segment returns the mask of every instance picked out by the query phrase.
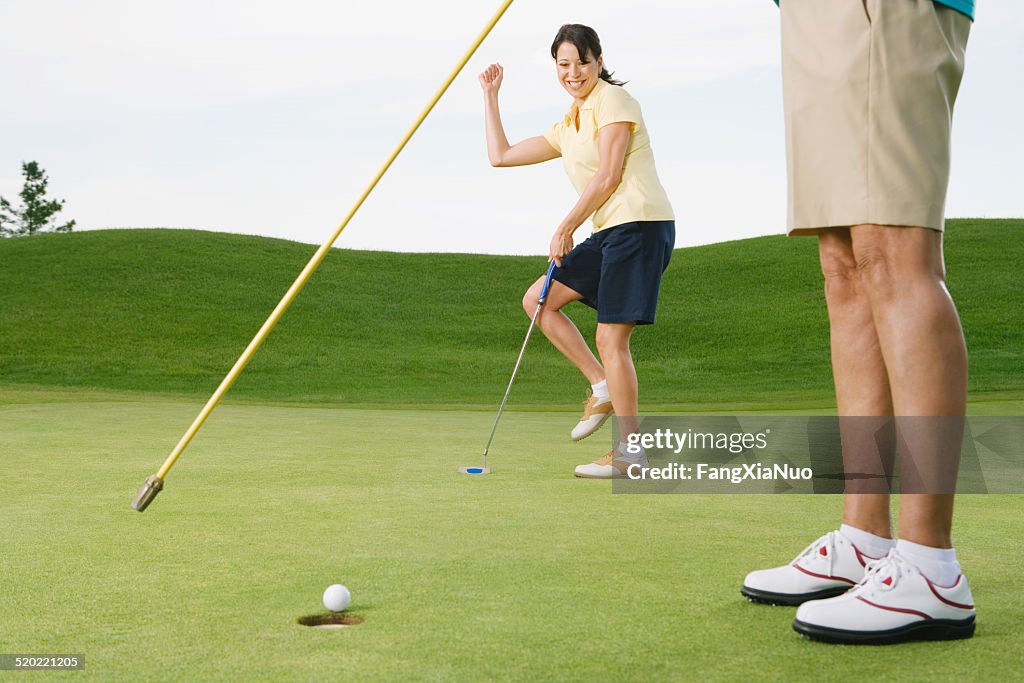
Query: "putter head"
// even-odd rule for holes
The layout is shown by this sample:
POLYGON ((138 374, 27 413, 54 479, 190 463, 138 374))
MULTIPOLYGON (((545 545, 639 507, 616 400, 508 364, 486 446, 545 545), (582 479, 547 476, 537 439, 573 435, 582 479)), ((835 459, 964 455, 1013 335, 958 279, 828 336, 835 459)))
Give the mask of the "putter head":
POLYGON ((472 475, 485 475, 490 473, 490 468, 485 466, 465 466, 459 468, 459 472, 463 474, 472 475))
POLYGON ((162 489, 163 487, 163 479, 155 475, 152 475, 145 480, 144 485, 135 499, 132 503, 132 507, 136 510, 140 512, 144 511, 162 489))

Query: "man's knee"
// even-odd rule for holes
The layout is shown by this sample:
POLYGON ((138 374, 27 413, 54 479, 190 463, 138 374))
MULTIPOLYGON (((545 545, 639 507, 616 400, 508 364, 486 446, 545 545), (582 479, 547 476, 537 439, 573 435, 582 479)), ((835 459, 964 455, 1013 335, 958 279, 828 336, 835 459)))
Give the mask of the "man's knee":
POLYGON ((863 294, 860 281, 861 274, 849 241, 834 237, 822 236, 819 243, 819 255, 821 270, 824 277, 826 299, 830 309, 855 303, 863 294))
POLYGON ((868 244, 859 249, 856 255, 856 268, 863 283, 870 296, 875 297, 881 296, 887 297, 892 294, 896 286, 896 279, 889 252, 880 245, 868 244))
POLYGON ((944 280, 944 268, 941 253, 941 234, 926 229, 878 226, 863 226, 861 230, 854 235, 853 250, 858 276, 866 293, 874 300, 885 300, 913 290, 916 285, 944 280))

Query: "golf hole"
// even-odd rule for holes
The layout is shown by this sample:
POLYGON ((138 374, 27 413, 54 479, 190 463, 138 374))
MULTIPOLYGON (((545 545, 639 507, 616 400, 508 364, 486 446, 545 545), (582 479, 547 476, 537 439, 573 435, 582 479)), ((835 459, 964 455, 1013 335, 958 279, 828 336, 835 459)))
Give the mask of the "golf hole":
POLYGON ((363 623, 363 618, 355 615, 337 614, 326 614, 303 617, 297 620, 300 625, 311 627, 329 629, 339 629, 357 625, 363 623))

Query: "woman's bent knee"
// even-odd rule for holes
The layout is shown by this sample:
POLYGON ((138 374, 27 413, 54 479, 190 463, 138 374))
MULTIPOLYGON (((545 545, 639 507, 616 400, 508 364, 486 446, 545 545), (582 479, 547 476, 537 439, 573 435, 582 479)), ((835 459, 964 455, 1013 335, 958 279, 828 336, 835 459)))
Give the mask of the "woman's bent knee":
POLYGON ((623 324, 598 324, 595 341, 600 357, 605 358, 613 354, 630 352, 629 345, 630 337, 634 326, 623 324))
POLYGON ((543 288, 543 277, 532 284, 524 294, 522 301, 523 308, 527 315, 532 316, 536 309, 541 292, 543 288))

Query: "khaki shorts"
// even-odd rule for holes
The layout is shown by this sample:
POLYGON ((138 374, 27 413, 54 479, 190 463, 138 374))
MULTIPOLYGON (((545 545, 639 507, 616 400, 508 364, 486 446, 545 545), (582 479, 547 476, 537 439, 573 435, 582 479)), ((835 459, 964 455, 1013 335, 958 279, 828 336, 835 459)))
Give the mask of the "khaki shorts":
POLYGON ((950 133, 953 107, 962 76, 970 20, 958 11, 925 0, 781 0, 783 84, 788 166, 788 231, 790 235, 813 234, 819 228, 868 224, 924 227, 942 231, 950 164, 950 133))

